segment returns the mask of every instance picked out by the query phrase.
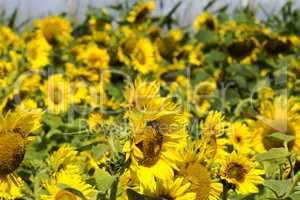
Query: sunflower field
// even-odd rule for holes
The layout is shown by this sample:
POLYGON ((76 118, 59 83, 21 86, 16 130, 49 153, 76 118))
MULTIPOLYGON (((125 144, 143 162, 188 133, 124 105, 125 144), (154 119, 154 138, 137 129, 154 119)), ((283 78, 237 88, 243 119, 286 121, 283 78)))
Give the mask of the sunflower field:
POLYGON ((179 2, 165 14, 154 15, 153 10, 159 5, 152 1, 139 1, 130 3, 126 2, 106 8, 90 8, 84 21, 80 22, 69 18, 64 14, 34 20, 20 30, 15 24, 17 11, 8 19, 0 19, 0 199, 39 200, 214 200, 222 199, 243 200, 265 199, 300 200, 300 9, 295 9, 289 0, 275 15, 259 20, 251 7, 236 10, 233 14, 228 14, 226 6, 212 13, 211 7, 215 1, 211 1, 190 25, 182 27, 174 15, 181 2, 179 2))

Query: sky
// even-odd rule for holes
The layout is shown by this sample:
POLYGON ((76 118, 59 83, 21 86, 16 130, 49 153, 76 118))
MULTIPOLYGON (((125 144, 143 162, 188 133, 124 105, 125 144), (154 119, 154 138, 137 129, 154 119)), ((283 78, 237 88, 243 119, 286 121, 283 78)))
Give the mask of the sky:
MULTIPOLYGON (((0 0, 0 11, 4 10, 7 16, 11 14, 15 8, 18 8, 18 14, 17 23, 20 24, 23 22, 37 18, 41 18, 53 14, 58 14, 62 12, 67 12, 71 14, 71 16, 81 20, 84 18, 88 5, 91 5, 99 7, 103 7, 114 4, 118 2, 124 2, 124 0, 41 0, 0 0)), ((264 12, 260 8, 258 13, 258 17, 263 19, 266 15, 265 12, 269 14, 273 14, 288 0, 217 0, 217 2, 212 9, 219 8, 227 4, 229 5, 229 12, 232 12, 236 7, 240 7, 244 5, 249 1, 256 4, 260 4, 258 6, 264 8, 264 12)), ((183 2, 178 10, 175 15, 179 18, 183 25, 191 23, 202 10, 209 0, 181 0, 183 2)), ((158 4, 162 1, 163 3, 163 9, 159 5, 155 13, 156 14, 166 13, 180 0, 156 0, 158 4)), ((295 7, 300 7, 300 0, 294 0, 295 7)))

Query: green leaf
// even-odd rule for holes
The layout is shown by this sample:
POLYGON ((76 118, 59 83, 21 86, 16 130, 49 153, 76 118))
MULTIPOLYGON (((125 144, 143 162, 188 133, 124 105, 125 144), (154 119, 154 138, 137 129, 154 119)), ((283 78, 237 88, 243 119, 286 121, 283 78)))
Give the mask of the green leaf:
POLYGON ((287 149, 283 148, 273 148, 271 149, 265 153, 261 154, 258 154, 256 158, 257 158, 258 161, 263 161, 277 159, 288 157, 290 154, 287 149))
POLYGON ((44 114, 43 118, 43 122, 44 122, 52 128, 50 129, 55 129, 62 125, 63 123, 61 117, 58 115, 54 115, 49 113, 45 113, 47 114, 44 114))
POLYGON ((275 132, 277 133, 274 133, 266 137, 277 139, 282 141, 286 143, 287 143, 295 139, 295 137, 290 135, 286 135, 286 134, 279 132, 275 132))
POLYGON ((100 158, 108 151, 109 147, 107 144, 98 144, 97 146, 93 146, 92 149, 92 151, 94 155, 95 159, 99 160, 98 159, 100 158))
POLYGON ((110 189, 115 179, 115 177, 110 175, 109 173, 101 169, 96 169, 95 174, 94 172, 94 176, 97 186, 97 187, 100 192, 104 193, 109 189, 110 189))
POLYGON ((276 193, 276 195, 280 197, 284 195, 286 192, 290 184, 291 184, 291 180, 265 180, 264 185, 270 189, 274 192, 276 193))
POLYGON ((218 41, 218 36, 212 31, 203 29, 203 30, 198 31, 197 35, 196 33, 196 38, 197 38, 199 42, 206 43, 210 43, 218 41))
POLYGON ((300 198, 300 192, 296 192, 292 194, 289 196, 292 200, 299 200, 300 198))
POLYGON ((213 50, 209 52, 206 56, 206 61, 211 64, 213 64, 215 62, 220 62, 224 61, 225 57, 224 53, 221 52, 216 50, 213 50))

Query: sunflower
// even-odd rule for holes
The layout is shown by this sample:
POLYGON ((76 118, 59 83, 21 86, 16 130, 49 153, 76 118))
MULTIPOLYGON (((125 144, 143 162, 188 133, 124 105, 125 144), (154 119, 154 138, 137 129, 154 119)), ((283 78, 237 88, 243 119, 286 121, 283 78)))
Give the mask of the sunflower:
POLYGON ((294 52, 297 50, 300 43, 300 41, 299 37, 295 36, 282 36, 274 34, 268 34, 266 39, 263 44, 264 49, 268 54, 269 55, 273 57, 282 57, 282 55, 287 54, 289 54, 294 52))
POLYGON ((199 66, 203 63, 204 59, 204 55, 202 51, 203 45, 204 44, 197 44, 193 49, 189 55, 188 59, 190 63, 194 65, 199 66))
POLYGON ((55 177, 53 177, 49 180, 44 183, 44 186, 47 192, 47 194, 41 195, 40 198, 42 200, 78 200, 82 199, 74 192, 74 193, 71 191, 75 190, 79 191, 84 197, 84 198, 89 200, 94 199, 95 193, 95 189, 90 185, 84 181, 83 177, 79 174, 69 173, 68 170, 62 170, 61 172, 57 173, 55 177))
POLYGON ((212 175, 211 171, 215 168, 213 164, 216 152, 213 144, 208 142, 210 141, 205 141, 205 138, 197 141, 190 141, 183 152, 183 161, 180 166, 179 174, 184 177, 185 182, 191 183, 191 191, 196 193, 196 199, 203 200, 217 200, 221 193, 223 189, 222 184, 218 182, 218 180, 212 175))
POLYGON ((12 81, 11 79, 10 81, 10 74, 15 71, 15 67, 13 66, 11 62, 3 61, 0 60, 0 87, 3 88, 1 87, 6 87, 13 82, 12 81))
POLYGON ((141 3, 137 4, 129 13, 129 14, 127 17, 127 21, 131 23, 140 24, 144 22, 150 17, 151 11, 155 9, 155 2, 153 1, 147 1, 149 2, 141 3))
POLYGON ((250 64, 255 61, 256 61, 258 53, 260 52, 260 46, 258 41, 253 37, 240 37, 236 39, 232 42, 232 43, 228 45, 226 49, 228 56, 228 63, 231 64, 236 61, 236 62, 240 62, 242 64, 250 64))
POLYGON ((217 86, 215 81, 213 80, 206 80, 208 81, 203 81, 198 83, 195 87, 194 92, 194 102, 196 106, 197 115, 201 117, 202 116, 210 109, 213 102, 214 95, 216 92, 217 86))
POLYGON ((17 46, 21 41, 18 35, 12 31, 12 29, 6 26, 1 26, 0 29, 0 53, 5 51, 6 52, 8 47, 13 46, 17 46))
POLYGON ((140 38, 142 39, 139 39, 133 51, 130 55, 134 68, 143 74, 147 74, 151 71, 156 71, 158 66, 157 65, 155 59, 155 50, 152 43, 149 39, 145 38, 140 38))
POLYGON ((47 107, 50 112, 57 113, 63 112, 67 111, 71 102, 71 97, 69 83, 65 80, 61 74, 53 74, 55 75, 51 75, 41 87, 41 91, 43 92, 44 96, 44 100, 47 107))
POLYGON ((279 132, 294 137, 294 139, 288 143, 288 148, 296 154, 298 161, 300 158, 300 126, 299 128, 300 120, 299 112, 300 110, 300 105, 296 98, 292 97, 288 98, 282 95, 280 96, 275 96, 273 100, 266 100, 261 102, 260 111, 260 115, 257 116, 258 121, 254 124, 256 128, 255 129, 255 136, 253 139, 255 149, 259 152, 263 152, 272 148, 284 147, 284 145, 281 141, 277 140, 269 136, 273 134, 279 132))
POLYGON ((78 59, 83 61, 89 68, 106 69, 108 69, 109 65, 109 62, 110 58, 108 54, 106 49, 101 49, 95 44, 91 44, 93 45, 89 45, 83 52, 78 55, 78 59))
POLYGON ((68 20, 58 16, 50 16, 46 18, 41 20, 37 20, 36 19, 35 24, 38 30, 37 31, 44 36, 48 43, 53 45, 60 44, 66 44, 70 41, 72 36, 71 37, 72 28, 70 23, 68 20))
POLYGON ((49 64, 49 56, 51 49, 51 47, 42 35, 37 35, 37 37, 36 37, 29 42, 27 44, 27 52, 26 50, 27 55, 26 56, 30 64, 31 69, 39 69, 49 64))
POLYGON ((193 27, 198 30, 202 28, 206 28, 213 31, 217 30, 218 26, 218 21, 217 17, 211 15, 207 12, 203 12, 202 14, 197 17, 197 18, 193 23, 193 27))
POLYGON ((206 117, 204 121, 201 122, 201 139, 207 143, 209 143, 214 148, 215 154, 215 159, 216 161, 228 154, 225 150, 226 148, 226 144, 228 143, 227 138, 224 137, 224 135, 228 129, 228 123, 225 119, 223 113, 215 111, 210 111, 206 117))
POLYGON ((145 108, 152 108, 148 110, 132 110, 127 115, 133 127, 134 134, 132 138, 126 142, 123 148, 123 151, 126 155, 126 160, 130 161, 130 168, 136 175, 141 184, 142 188, 146 191, 152 192, 156 190, 156 180, 166 180, 174 177, 173 169, 177 169, 177 163, 181 162, 181 157, 179 153, 185 146, 187 136, 185 127, 187 120, 186 116, 184 115, 178 110, 176 105, 171 102, 169 98, 163 98, 161 99, 148 100, 147 103, 152 105, 146 105, 145 108))
POLYGON ((93 112, 89 114, 89 115, 88 121, 89 127, 93 132, 97 132, 100 129, 101 125, 105 125, 104 126, 108 124, 112 124, 113 122, 113 117, 111 116, 107 117, 102 114, 98 112, 93 112))
POLYGON ((234 149, 239 152, 244 153, 248 153, 252 152, 252 133, 250 129, 246 124, 239 121, 237 121, 229 125, 231 126, 229 126, 227 133, 227 134, 229 138, 229 144, 233 145, 234 149))
POLYGON ((74 174, 80 173, 80 168, 78 164, 80 159, 77 152, 74 147, 68 144, 64 144, 56 151, 52 154, 50 155, 49 160, 49 165, 53 174, 54 175, 55 175, 61 171, 64 170, 66 170, 73 173, 74 174))
POLYGON ((232 153, 224 158, 221 164, 221 178, 225 180, 229 183, 235 186, 235 191, 239 194, 247 195, 248 194, 254 193, 258 193, 259 189, 258 191, 257 185, 262 184, 265 180, 260 176, 264 174, 264 170, 257 169, 256 167, 257 163, 255 161, 248 158, 241 154, 237 154, 236 152, 232 152, 232 153))
POLYGON ((40 123, 41 113, 39 110, 33 110, 31 111, 18 108, 13 112, 8 112, 4 117, 1 113, 0 120, 1 120, 0 131, 0 199, 13 199, 21 197, 21 187, 23 184, 21 178, 17 176, 15 172, 23 161, 25 153, 26 145, 29 142, 30 138, 28 137, 30 133, 36 130, 40 127, 40 123))
POLYGON ((185 182, 183 177, 177 177, 179 178, 175 178, 172 180, 158 181, 157 186, 157 188, 154 194, 147 194, 148 196, 166 199, 179 200, 196 200, 196 193, 192 192, 191 189, 191 183, 187 182, 185 182))

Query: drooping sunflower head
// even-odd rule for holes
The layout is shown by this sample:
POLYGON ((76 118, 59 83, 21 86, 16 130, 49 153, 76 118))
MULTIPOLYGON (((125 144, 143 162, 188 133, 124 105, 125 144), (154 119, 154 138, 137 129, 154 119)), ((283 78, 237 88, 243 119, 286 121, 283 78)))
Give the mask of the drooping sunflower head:
POLYGON ((72 29, 70 22, 66 19, 62 18, 58 16, 50 16, 46 18, 41 20, 37 20, 36 19, 35 24, 38 30, 46 39, 49 43, 53 45, 60 44, 66 44, 69 40, 70 42, 72 29))
POLYGON ((223 159, 221 169, 221 178, 225 180, 229 183, 234 185, 237 193, 242 194, 257 193, 258 191, 257 185, 262 184, 265 180, 260 176, 264 174, 264 171, 256 168, 257 165, 253 159, 250 160, 249 158, 241 154, 237 154, 236 152, 232 152, 232 153, 224 158, 223 159))
POLYGON ((147 1, 149 2, 141 3, 137 4, 129 13, 128 18, 127 16, 127 21, 131 23, 140 24, 146 21, 150 17, 151 11, 155 9, 155 2, 153 1, 147 1))

